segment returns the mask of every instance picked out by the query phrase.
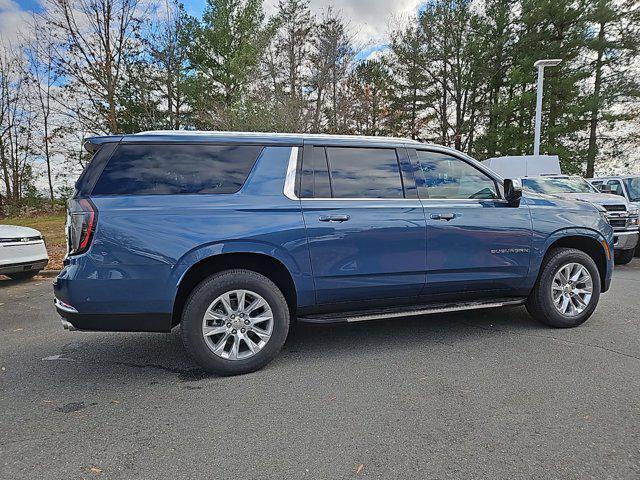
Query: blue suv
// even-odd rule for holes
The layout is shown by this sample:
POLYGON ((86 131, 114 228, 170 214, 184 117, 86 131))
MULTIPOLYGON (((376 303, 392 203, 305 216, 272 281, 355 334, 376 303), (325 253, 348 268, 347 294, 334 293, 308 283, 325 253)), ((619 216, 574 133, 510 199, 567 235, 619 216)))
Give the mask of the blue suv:
POLYGON ((65 328, 82 330, 167 332, 180 323, 186 349, 204 369, 219 374, 239 374, 259 369, 273 359, 284 344, 292 318, 306 322, 348 322, 524 304, 533 317, 553 327, 575 327, 591 316, 602 293, 609 289, 613 268, 613 231, 602 212, 590 203, 528 193, 524 197, 517 181, 505 180, 459 151, 399 138, 205 132, 149 132, 140 134, 89 138, 85 145, 94 157, 77 182, 75 197, 69 201, 67 229, 69 249, 65 265, 54 284, 55 303, 65 328))

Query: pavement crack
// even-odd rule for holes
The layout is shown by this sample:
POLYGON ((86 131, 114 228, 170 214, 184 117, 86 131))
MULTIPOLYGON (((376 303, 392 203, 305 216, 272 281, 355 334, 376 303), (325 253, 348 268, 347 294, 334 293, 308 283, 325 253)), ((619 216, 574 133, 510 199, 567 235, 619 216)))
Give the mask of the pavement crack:
POLYGON ((526 337, 548 339, 568 344, 598 349, 636 360, 640 360, 640 357, 596 344, 586 343, 564 339, 552 336, 521 333, 476 325, 465 323, 467 325, 471 327, 489 331, 499 332, 500 333, 526 337))

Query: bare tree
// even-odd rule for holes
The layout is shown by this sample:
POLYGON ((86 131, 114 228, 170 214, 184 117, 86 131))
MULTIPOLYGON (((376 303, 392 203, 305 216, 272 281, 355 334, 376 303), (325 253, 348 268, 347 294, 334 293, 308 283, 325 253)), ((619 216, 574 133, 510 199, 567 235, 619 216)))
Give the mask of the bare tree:
POLYGON ((321 124, 322 111, 325 106, 326 95, 330 97, 327 115, 327 131, 334 133, 338 131, 338 102, 340 97, 339 90, 340 83, 345 79, 354 55, 354 50, 347 26, 343 21, 339 13, 328 7, 323 14, 321 21, 315 27, 313 37, 311 41, 313 48, 310 56, 311 68, 310 85, 316 94, 313 124, 313 130, 317 132, 324 130, 321 124))
POLYGON ((165 100, 167 111, 166 125, 172 129, 179 129, 184 123, 184 111, 186 104, 185 85, 187 76, 186 71, 186 66, 188 58, 188 40, 186 36, 188 29, 188 18, 183 6, 175 0, 164 0, 165 16, 151 26, 151 31, 146 41, 146 45, 151 56, 151 61, 155 68, 154 79, 161 97, 165 100))
POLYGON ((50 29, 46 27, 42 19, 34 16, 32 20, 32 32, 26 44, 25 52, 27 60, 25 65, 27 69, 24 73, 25 78, 31 80, 32 91, 39 110, 39 123, 42 129, 42 142, 38 142, 46 163, 50 202, 53 209, 54 205, 54 189, 52 175, 52 139, 53 131, 52 124, 54 93, 55 86, 59 79, 59 75, 55 68, 55 49, 56 41, 50 29))
POLYGON ((136 38, 139 29, 140 13, 139 0, 48 0, 45 4, 49 17, 49 25, 61 38, 63 48, 56 49, 58 65, 61 73, 73 83, 85 89, 88 100, 104 125, 103 129, 113 133, 119 133, 117 94, 122 84, 126 68, 125 64, 136 51, 139 43, 136 38))
POLYGON ((285 86, 284 90, 287 116, 286 122, 291 130, 307 131, 306 107, 307 99, 303 93, 304 86, 309 83, 306 79, 311 35, 314 23, 310 12, 308 0, 280 0, 278 7, 278 15, 281 27, 276 40, 277 53, 279 58, 278 65, 282 67, 285 86))
POLYGON ((25 72, 24 60, 20 52, 12 51, 9 47, 0 48, 0 172, 8 205, 19 207, 27 186, 31 180, 32 172, 30 161, 32 157, 31 142, 32 128, 34 121, 33 109, 29 102, 28 87, 25 72))

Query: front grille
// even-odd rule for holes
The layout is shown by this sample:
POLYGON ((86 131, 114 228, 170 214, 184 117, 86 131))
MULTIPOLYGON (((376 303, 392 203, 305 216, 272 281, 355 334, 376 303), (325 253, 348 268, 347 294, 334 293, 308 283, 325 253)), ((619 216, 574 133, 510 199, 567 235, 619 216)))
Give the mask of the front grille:
POLYGON ((614 228, 625 228, 626 226, 626 219, 609 219, 609 221, 610 225, 614 228))
POLYGON ((0 238, 0 243, 12 243, 27 242, 39 240, 41 239, 41 236, 34 236, 30 237, 26 237, 6 238, 0 238))
POLYGON ((608 211, 626 211, 626 208, 624 204, 617 204, 615 205, 603 205, 604 208, 608 211))

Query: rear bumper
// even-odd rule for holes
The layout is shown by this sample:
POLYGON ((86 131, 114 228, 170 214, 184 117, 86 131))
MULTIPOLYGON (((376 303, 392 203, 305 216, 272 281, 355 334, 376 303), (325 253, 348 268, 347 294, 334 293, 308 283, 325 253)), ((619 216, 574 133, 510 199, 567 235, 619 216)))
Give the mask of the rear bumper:
POLYGON ((56 298, 54 304, 58 314, 61 316, 63 327, 67 330, 118 332, 171 332, 171 315, 162 313, 130 314, 81 314, 72 306, 56 298))
POLYGON ((41 259, 34 261, 24 262, 7 265, 0 265, 0 274, 7 274, 23 272, 29 271, 40 270, 44 269, 48 263, 48 259, 41 259))
POLYGON ((637 244, 640 235, 638 231, 631 231, 615 232, 614 230, 614 249, 619 251, 624 250, 630 250, 635 248, 637 244))
POLYGON ((170 297, 162 287, 164 277, 157 270, 146 268, 139 269, 145 276, 131 275, 116 267, 104 270, 95 268, 94 264, 79 256, 66 264, 53 283, 56 310, 68 325, 69 329, 93 331, 124 332, 170 332, 172 327, 172 307, 166 299, 170 297))

